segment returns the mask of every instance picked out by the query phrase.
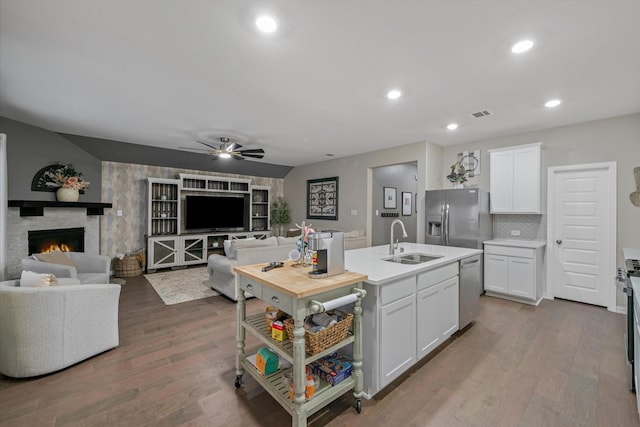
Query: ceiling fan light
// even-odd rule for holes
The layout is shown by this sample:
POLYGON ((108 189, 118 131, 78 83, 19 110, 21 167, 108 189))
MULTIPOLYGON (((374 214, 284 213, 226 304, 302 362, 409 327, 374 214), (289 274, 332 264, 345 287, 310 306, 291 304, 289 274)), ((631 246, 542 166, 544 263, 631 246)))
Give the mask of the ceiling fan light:
POLYGON ((387 98, 391 100, 395 100, 401 97, 402 96, 402 92, 400 90, 396 89, 393 89, 387 92, 387 98))
POLYGON ((512 53, 517 53, 515 54, 523 53, 527 51, 532 48, 534 44, 533 41, 529 40, 523 40, 514 44, 511 49, 512 53))
POLYGON ((258 29, 262 32, 268 34, 275 32, 277 29, 278 25, 276 21, 273 17, 266 15, 262 15, 256 19, 255 23, 258 29))
POLYGON ((558 99, 554 99, 550 100, 545 103, 545 107, 549 108, 553 108, 556 107, 561 104, 562 101, 558 99))
POLYGON ((222 158, 226 159, 231 158, 231 154, 229 153, 221 153, 220 152, 219 157, 222 158))

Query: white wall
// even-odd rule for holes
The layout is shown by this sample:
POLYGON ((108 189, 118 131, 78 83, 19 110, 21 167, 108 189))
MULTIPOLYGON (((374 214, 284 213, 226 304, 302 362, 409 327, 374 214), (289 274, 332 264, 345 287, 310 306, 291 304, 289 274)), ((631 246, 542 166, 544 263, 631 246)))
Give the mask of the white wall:
POLYGON ((0 281, 5 280, 6 276, 7 248, 6 232, 7 224, 8 183, 7 168, 7 159, 6 134, 0 134, 0 281))
MULTIPOLYGON (((481 149, 482 173, 479 177, 470 179, 468 183, 489 190, 489 159, 487 150, 502 147, 519 145, 535 142, 543 142, 542 162, 544 183, 542 196, 546 206, 547 191, 546 184, 547 168, 551 166, 573 165, 613 161, 617 162, 617 239, 616 264, 622 266, 624 259, 621 248, 628 247, 640 248, 640 208, 632 205, 629 196, 635 189, 633 171, 634 167, 640 166, 640 113, 622 116, 511 136, 484 140, 451 147, 446 147, 443 152, 442 165, 447 167, 455 161, 458 152, 468 150, 481 149)), ((510 230, 511 226, 501 227, 501 221, 518 221, 525 227, 531 228, 537 238, 546 238, 546 216, 524 215, 501 217, 494 216, 494 237, 506 237, 499 235, 500 230, 510 230)), ((618 306, 624 305, 622 294, 618 296, 618 306)))

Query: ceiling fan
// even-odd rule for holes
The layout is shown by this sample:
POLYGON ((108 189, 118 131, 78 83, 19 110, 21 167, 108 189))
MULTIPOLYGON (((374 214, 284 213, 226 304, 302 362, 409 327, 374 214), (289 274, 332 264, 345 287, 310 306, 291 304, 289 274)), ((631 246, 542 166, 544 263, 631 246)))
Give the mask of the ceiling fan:
POLYGON ((181 147, 190 150, 204 151, 213 157, 211 159, 224 158, 233 158, 237 160, 244 160, 244 158, 254 158, 259 159, 263 158, 265 153, 263 149, 247 149, 241 150, 242 145, 232 141, 227 137, 220 137, 219 139, 221 143, 217 146, 212 143, 199 140, 195 141, 209 148, 205 149, 197 149, 186 147, 181 147))

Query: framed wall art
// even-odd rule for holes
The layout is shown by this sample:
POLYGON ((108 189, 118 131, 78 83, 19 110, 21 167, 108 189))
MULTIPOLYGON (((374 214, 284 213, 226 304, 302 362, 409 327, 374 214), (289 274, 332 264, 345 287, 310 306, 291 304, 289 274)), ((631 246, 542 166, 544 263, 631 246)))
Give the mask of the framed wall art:
POLYGON ((402 215, 405 216, 410 216, 412 213, 412 193, 410 192, 402 192, 402 215))
POLYGON ((339 177, 326 178, 307 180, 307 219, 315 219, 338 220, 338 191, 339 177))
POLYGON ((397 191, 396 188, 392 187, 383 187, 384 205, 384 209, 396 209, 397 207, 397 203, 396 199, 397 195, 397 191))

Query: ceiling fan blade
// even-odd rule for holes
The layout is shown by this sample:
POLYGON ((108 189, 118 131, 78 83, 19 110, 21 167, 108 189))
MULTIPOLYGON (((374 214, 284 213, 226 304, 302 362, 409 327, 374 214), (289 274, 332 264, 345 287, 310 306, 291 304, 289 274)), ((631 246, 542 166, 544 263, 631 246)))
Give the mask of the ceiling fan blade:
POLYGON ((241 155, 244 157, 247 157, 260 159, 264 157, 264 155, 262 154, 256 154, 246 153, 241 155))
POLYGON ((244 160, 244 157, 235 153, 231 156, 235 159, 238 160, 244 160))
POLYGON ((239 153, 243 155, 246 154, 263 154, 266 152, 262 149, 247 149, 243 150, 239 150, 239 153))
POLYGON ((210 143, 199 140, 196 140, 196 142, 197 142, 211 148, 212 149, 217 150, 220 148, 215 146, 210 144, 210 143))
POLYGON ((227 146, 226 146, 225 150, 231 152, 237 151, 237 150, 243 146, 239 144, 234 142, 232 143, 231 143, 227 146))
POLYGON ((191 148, 193 147, 177 147, 180 149, 191 150, 196 151, 211 152, 211 149, 191 148))

